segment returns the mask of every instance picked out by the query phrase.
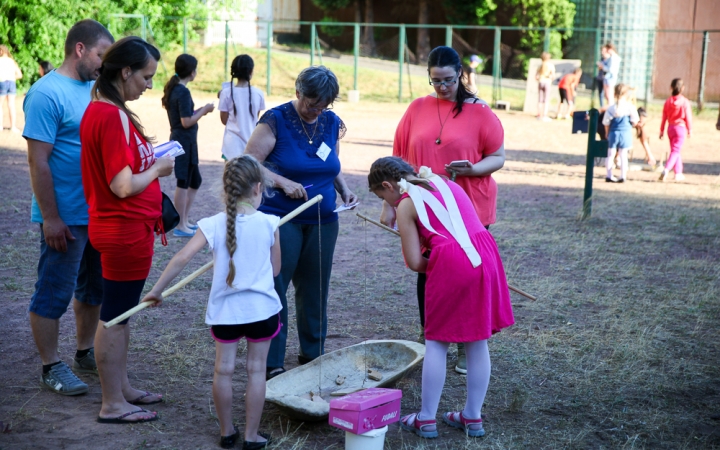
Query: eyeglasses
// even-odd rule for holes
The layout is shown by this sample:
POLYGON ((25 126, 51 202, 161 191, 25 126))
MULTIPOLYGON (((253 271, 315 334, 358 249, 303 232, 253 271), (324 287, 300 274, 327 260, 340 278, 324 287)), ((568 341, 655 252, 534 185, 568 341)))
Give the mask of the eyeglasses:
POLYGON ((456 76, 453 80, 445 81, 447 80, 439 81, 434 81, 429 79, 429 84, 435 87, 443 86, 447 87, 455 85, 458 81, 458 77, 456 74, 456 76))
POLYGON ((325 106, 327 107, 321 108, 313 107, 309 105, 307 101, 304 100, 304 105, 306 109, 307 110, 311 112, 317 113, 317 112, 321 113, 330 110, 334 109, 333 108, 332 104, 325 106))

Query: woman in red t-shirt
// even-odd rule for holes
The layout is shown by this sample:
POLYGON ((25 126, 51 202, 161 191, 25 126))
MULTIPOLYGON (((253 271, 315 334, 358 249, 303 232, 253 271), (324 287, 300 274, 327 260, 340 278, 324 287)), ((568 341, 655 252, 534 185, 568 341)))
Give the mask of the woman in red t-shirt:
POLYGON ((155 225, 161 217, 161 193, 158 178, 172 174, 174 160, 165 158, 155 159, 153 148, 135 114, 127 108, 126 102, 138 99, 146 89, 151 88, 160 54, 156 48, 137 37, 126 37, 117 42, 105 53, 99 75, 92 92, 93 98, 84 115, 80 126, 82 175, 85 196, 89 206, 89 235, 91 243, 100 252, 103 275, 103 301, 95 341, 95 350, 102 391, 102 406, 97 420, 101 423, 132 423, 156 420, 158 414, 138 407, 163 401, 161 396, 132 388, 127 377, 127 352, 129 344, 129 327, 127 320, 106 330, 104 324, 137 305, 152 263, 155 225))
MULTIPOLYGON (((505 161, 504 130, 499 120, 486 103, 478 98, 464 85, 461 74, 461 61, 456 51, 449 47, 440 46, 434 49, 428 56, 428 72, 430 84, 434 87, 435 93, 415 100, 411 104, 398 125, 394 139, 393 156, 399 156, 417 170, 422 166, 427 166, 436 174, 449 175, 467 193, 482 224, 487 228, 496 221, 497 185, 491 174, 503 167, 505 161)), ((421 321, 424 327, 424 297, 425 273, 418 273, 417 287, 421 321)), ((383 201, 383 209, 380 220, 384 224, 392 227, 395 223, 395 207, 383 201)), ((463 353, 455 370, 465 374, 463 353)))

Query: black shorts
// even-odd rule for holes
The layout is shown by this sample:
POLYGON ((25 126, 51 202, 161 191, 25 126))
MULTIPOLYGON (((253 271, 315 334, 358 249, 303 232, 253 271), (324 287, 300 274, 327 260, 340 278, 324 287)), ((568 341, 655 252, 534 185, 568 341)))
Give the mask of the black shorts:
MULTIPOLYGON (((102 282, 103 286, 103 299, 100 314, 100 320, 104 322, 109 322, 129 310, 138 305, 145 283, 146 279, 129 281, 114 281, 103 278, 102 282)), ((129 319, 119 322, 120 326, 127 324, 129 319)))
POLYGON ((211 325, 211 333, 215 341, 222 343, 233 343, 238 341, 244 337, 251 342, 258 342, 270 340, 278 334, 282 325, 279 313, 264 320, 252 323, 233 325, 211 325))
POLYGON ((190 163, 189 162, 186 166, 187 169, 183 172, 179 171, 177 165, 175 169, 175 173, 177 180, 177 187, 184 189, 189 189, 187 188, 198 190, 202 183, 202 178, 200 174, 198 165, 190 163))
POLYGON ((572 90, 570 90, 563 88, 559 88, 559 93, 561 101, 562 102, 560 103, 565 102, 569 103, 574 101, 574 98, 572 90))

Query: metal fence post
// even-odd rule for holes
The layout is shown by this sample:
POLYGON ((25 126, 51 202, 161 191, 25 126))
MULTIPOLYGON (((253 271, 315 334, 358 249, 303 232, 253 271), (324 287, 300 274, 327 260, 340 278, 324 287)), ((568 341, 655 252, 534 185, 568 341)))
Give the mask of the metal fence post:
POLYGON ((359 58, 360 36, 360 27, 358 23, 354 23, 354 42, 353 46, 354 60, 354 80, 353 89, 357 91, 358 89, 358 64, 359 58))
POLYGON ((187 18, 183 18, 183 53, 187 53, 187 40, 188 36, 187 31, 187 18))
POLYGON ((227 19, 225 22, 225 40, 224 63, 224 75, 225 79, 228 79, 228 75, 229 71, 228 64, 229 39, 229 24, 227 19))
POLYGON ((545 26, 544 33, 544 43, 543 48, 545 53, 550 51, 550 30, 546 27, 545 26))
POLYGON ((498 27, 495 28, 495 33, 493 57, 493 84, 492 101, 494 105, 500 99, 500 92, 501 52, 500 48, 501 40, 501 29, 498 27))
POLYGON ((405 24, 400 24, 399 32, 398 47, 399 74, 398 95, 398 102, 402 102, 402 95, 403 73, 404 58, 405 48, 405 24))
POLYGON ((707 30, 703 32, 703 41, 701 63, 700 77, 699 86, 698 101, 697 103, 699 111, 702 111, 704 104, 704 100, 705 80, 707 60, 707 56, 709 41, 709 33, 707 30))
MULTIPOLYGON (((601 29, 597 28, 595 31, 595 57, 593 63, 593 71, 591 72, 593 87, 591 91, 591 103, 590 107, 595 109, 595 98, 594 94, 596 86, 595 77, 594 75, 598 69, 595 64, 597 62, 600 60, 600 55, 601 29)), ((601 98, 603 94, 598 89, 598 97, 601 98)), ((600 107, 604 106, 602 100, 599 99, 600 107)))
POLYGON ((141 36, 143 40, 147 41, 147 18, 144 14, 142 17, 142 19, 141 36))
POLYGON ((647 56, 645 87, 645 91, 644 108, 647 109, 649 102, 652 98, 652 84, 653 59, 653 54, 654 46, 653 46, 655 35, 654 31, 648 31, 647 56))
POLYGON ((273 34, 272 30, 273 22, 267 22, 267 55, 266 78, 266 92, 269 97, 271 94, 271 54, 272 38, 273 34))
POLYGON ((316 27, 314 21, 311 25, 310 46, 310 66, 314 65, 315 48, 316 32, 316 27))
POLYGON ((452 47, 453 30, 453 26, 446 26, 445 46, 450 47, 452 47))

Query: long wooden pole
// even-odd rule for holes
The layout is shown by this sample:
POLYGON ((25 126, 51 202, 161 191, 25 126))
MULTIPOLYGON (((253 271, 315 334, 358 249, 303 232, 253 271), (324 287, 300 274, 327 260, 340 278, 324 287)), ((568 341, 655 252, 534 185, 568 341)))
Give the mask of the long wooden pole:
MULTIPOLYGON (((400 236, 399 232, 364 215, 359 212, 355 214, 360 218, 377 226, 398 236, 400 236)), ((523 291, 508 284, 508 288, 513 291, 533 301, 537 301, 537 298, 523 291)))
MULTIPOLYGON (((179 282, 162 293, 163 299, 179 290, 188 284, 196 278, 206 272, 213 267, 213 261, 210 261, 183 279, 179 282)), ((154 304, 153 302, 141 302, 140 304, 108 322, 103 325, 107 329, 121 322, 142 310, 154 304)), ((280 227, 313 205, 319 202, 323 199, 323 195, 317 195, 294 210, 282 218, 279 223, 280 227)))

